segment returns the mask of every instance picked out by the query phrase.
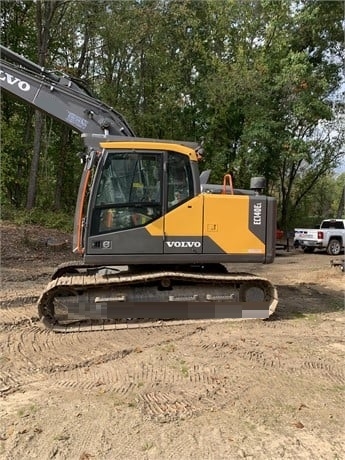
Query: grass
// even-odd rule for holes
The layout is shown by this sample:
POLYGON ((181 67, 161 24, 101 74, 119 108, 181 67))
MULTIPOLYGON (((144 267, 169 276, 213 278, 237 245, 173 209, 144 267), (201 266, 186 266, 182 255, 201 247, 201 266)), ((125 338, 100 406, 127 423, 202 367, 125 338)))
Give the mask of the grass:
POLYGON ((16 208, 3 207, 1 219, 20 226, 29 225, 37 225, 70 233, 73 231, 73 215, 62 211, 49 211, 36 208, 30 211, 16 208))
POLYGON ((18 410, 18 416, 22 418, 27 417, 31 415, 36 413, 38 411, 38 407, 34 404, 31 405, 22 407, 22 408, 18 410))
POLYGON ((160 348, 164 351, 168 353, 175 352, 176 347, 175 346, 173 343, 168 343, 164 345, 160 348))
POLYGON ((185 361, 184 360, 180 360, 180 370, 182 374, 184 377, 188 377, 189 373, 189 371, 188 366, 187 366, 185 361))
POLYGON ((67 440, 71 437, 69 435, 65 433, 61 433, 61 434, 54 436, 53 440, 54 439, 56 441, 62 441, 67 440))
POLYGON ((153 448, 154 447, 154 443, 149 441, 147 441, 147 443, 146 441, 142 447, 142 449, 143 451, 147 451, 153 448))

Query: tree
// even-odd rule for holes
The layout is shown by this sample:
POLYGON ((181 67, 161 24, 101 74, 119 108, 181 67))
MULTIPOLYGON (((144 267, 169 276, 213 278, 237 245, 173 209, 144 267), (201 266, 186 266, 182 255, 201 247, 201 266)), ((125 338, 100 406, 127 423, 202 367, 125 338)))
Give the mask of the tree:
MULTIPOLYGON (((37 62, 41 67, 45 67, 47 63, 47 58, 49 51, 49 47, 51 36, 54 35, 54 19, 58 25, 61 15, 57 18, 57 14, 61 9, 64 14, 65 1, 61 0, 37 0, 35 4, 36 12, 37 47, 37 51, 38 57, 37 62)), ((35 117, 33 155, 31 165, 29 179, 26 208, 29 210, 35 206, 39 161, 42 143, 42 136, 44 124, 44 116, 41 111, 35 110, 35 117)))

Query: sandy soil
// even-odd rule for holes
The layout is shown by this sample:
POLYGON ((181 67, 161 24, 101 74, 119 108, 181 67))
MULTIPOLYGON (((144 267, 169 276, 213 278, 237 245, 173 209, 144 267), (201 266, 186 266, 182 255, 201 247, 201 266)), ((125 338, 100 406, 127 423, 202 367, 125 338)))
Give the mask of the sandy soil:
POLYGON ((345 365, 344 276, 340 270, 330 267, 330 257, 325 254, 304 254, 294 251, 278 255, 274 264, 267 266, 245 265, 239 269, 268 277, 278 288, 280 300, 276 314, 269 321, 249 320, 137 330, 56 334, 44 329, 37 320, 35 301, 56 265, 71 258, 70 249, 64 244, 67 235, 34 227, 18 228, 8 223, 2 223, 0 338, 0 458, 5 460, 30 459, 129 459, 298 459, 345 459, 345 365))

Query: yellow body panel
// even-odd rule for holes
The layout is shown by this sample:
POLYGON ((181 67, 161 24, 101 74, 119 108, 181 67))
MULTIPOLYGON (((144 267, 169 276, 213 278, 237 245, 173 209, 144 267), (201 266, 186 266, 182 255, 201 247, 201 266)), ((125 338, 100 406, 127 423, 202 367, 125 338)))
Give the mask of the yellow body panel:
POLYGON ((162 217, 148 224, 145 228, 152 236, 163 236, 164 232, 164 217, 162 217))
POLYGON ((187 202, 174 209, 173 209, 164 216, 148 225, 146 228, 152 236, 159 236, 163 235, 163 228, 166 236, 195 236, 202 237, 203 198, 203 195, 198 195, 187 202))
POLYGON ((249 196, 235 195, 226 195, 204 194, 204 236, 210 237, 216 244, 222 248, 225 253, 241 253, 245 254, 252 253, 263 254, 265 251, 265 244, 251 232, 249 228, 249 196))
POLYGON ((165 150, 169 151, 173 151, 187 155, 188 155, 191 160, 198 161, 196 153, 193 149, 183 145, 176 143, 163 142, 143 141, 128 141, 124 142, 118 141, 114 142, 110 141, 108 142, 101 142, 100 144, 102 148, 109 149, 138 149, 158 150, 160 151, 165 150))
POLYGON ((234 253, 241 254, 265 254, 265 245, 249 228, 249 196, 233 195, 201 194, 169 212, 163 217, 145 227, 152 236, 161 236, 165 228, 165 236, 208 237, 226 253, 230 254, 234 253))
POLYGON ((202 236, 203 201, 203 195, 199 195, 169 212, 165 216, 165 232, 167 236, 202 236))

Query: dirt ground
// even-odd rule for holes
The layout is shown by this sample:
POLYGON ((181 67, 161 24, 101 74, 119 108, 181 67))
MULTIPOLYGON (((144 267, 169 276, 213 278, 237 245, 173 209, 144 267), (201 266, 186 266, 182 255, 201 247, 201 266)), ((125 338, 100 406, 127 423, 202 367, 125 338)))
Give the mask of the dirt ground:
POLYGON ((277 311, 269 321, 246 320, 134 330, 57 334, 44 329, 37 319, 35 301, 56 265, 71 259, 69 237, 59 232, 32 227, 20 228, 4 222, 0 225, 2 235, 0 332, 0 460, 29 459, 108 460, 119 459, 259 459, 345 459, 345 365, 344 275, 339 269, 330 267, 330 257, 325 254, 305 254, 295 251, 278 253, 274 264, 266 266, 241 265, 240 270, 267 276, 277 287, 280 299, 277 311))

